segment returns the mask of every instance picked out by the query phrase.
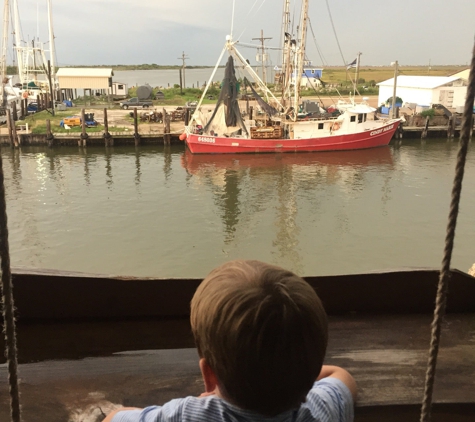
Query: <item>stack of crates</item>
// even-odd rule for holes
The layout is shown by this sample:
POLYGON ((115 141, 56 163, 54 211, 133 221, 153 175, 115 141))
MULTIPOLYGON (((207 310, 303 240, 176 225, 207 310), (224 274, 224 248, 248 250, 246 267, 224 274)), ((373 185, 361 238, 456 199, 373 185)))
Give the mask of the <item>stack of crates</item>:
POLYGON ((278 139, 282 138, 283 133, 282 126, 265 126, 261 127, 251 127, 250 131, 252 139, 278 139))

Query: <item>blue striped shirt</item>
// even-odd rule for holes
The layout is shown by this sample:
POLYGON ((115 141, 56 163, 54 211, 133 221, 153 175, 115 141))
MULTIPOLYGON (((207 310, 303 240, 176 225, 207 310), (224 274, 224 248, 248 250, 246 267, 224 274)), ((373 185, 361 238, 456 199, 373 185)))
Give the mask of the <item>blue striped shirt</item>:
POLYGON ((353 401, 350 391, 342 381, 329 377, 316 382, 307 395, 306 401, 297 409, 285 412, 273 417, 266 417, 237 407, 216 396, 209 396, 201 398, 195 397, 189 397, 173 400, 161 406, 153 406, 138 410, 128 410, 119 412, 113 417, 113 422, 318 422, 352 422, 354 417, 353 401))

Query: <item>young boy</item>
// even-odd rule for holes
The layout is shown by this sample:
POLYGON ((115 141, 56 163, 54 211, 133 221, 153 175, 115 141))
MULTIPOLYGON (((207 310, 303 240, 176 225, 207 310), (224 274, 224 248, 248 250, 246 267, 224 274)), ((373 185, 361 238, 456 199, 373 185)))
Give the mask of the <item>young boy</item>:
POLYGON ((199 363, 206 391, 201 396, 173 400, 161 406, 155 406, 139 409, 122 408, 110 414, 103 422, 195 421, 199 422, 238 421, 294 422, 327 421, 344 422, 353 420, 353 401, 356 395, 356 384, 351 375, 344 369, 334 366, 322 366, 327 345, 327 320, 325 311, 316 293, 304 280, 287 270, 257 261, 231 261, 213 270, 199 286, 191 302, 191 325, 200 358, 199 363))

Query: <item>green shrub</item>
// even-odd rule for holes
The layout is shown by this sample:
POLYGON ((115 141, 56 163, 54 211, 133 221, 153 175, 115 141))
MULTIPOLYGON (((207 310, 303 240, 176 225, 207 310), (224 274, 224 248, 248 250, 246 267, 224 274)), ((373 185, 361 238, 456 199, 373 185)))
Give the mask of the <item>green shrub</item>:
POLYGON ((429 117, 431 120, 435 115, 435 109, 433 108, 429 108, 431 109, 424 110, 419 114, 424 117, 429 117))
MULTIPOLYGON (((396 103, 402 104, 403 102, 403 101, 400 97, 396 96, 395 100, 395 104, 396 103)), ((390 97, 385 101, 387 102, 385 103, 392 104, 392 100, 393 98, 392 96, 390 97)))

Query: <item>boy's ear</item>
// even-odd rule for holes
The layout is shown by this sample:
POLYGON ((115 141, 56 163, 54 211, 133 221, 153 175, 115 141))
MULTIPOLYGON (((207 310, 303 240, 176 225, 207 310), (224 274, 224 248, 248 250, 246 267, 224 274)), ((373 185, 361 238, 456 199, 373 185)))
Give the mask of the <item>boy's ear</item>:
POLYGON ((209 365, 205 358, 201 358, 199 362, 200 369, 202 374, 203 382, 204 380, 205 390, 207 392, 214 392, 217 388, 218 384, 217 382, 217 378, 214 372, 210 366, 209 365))

